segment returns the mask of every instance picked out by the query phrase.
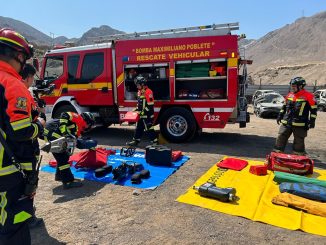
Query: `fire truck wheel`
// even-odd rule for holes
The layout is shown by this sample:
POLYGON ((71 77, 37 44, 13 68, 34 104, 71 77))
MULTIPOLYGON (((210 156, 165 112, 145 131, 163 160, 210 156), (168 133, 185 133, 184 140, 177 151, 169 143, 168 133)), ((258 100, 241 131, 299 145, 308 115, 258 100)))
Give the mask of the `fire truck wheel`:
POLYGON ((188 110, 184 108, 180 107, 175 107, 169 109, 164 112, 161 118, 160 125, 160 129, 163 136, 165 138, 170 142, 179 143, 191 140, 194 136, 197 130, 196 131, 197 126, 196 121, 192 113, 188 110))
POLYGON ((77 112, 75 108, 71 105, 63 105, 61 106, 57 109, 53 115, 53 118, 60 118, 61 113, 66 112, 75 112, 75 113, 77 112))

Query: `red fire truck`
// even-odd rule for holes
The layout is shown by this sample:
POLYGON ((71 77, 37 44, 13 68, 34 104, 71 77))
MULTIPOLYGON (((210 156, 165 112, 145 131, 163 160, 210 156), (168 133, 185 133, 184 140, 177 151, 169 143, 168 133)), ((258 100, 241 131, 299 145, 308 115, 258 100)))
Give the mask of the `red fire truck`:
POLYGON ((247 73, 246 68, 247 61, 241 58, 238 46, 239 35, 231 35, 231 30, 238 30, 238 23, 228 23, 230 24, 213 25, 128 34, 122 34, 101 38, 99 42, 92 45, 55 49, 46 52, 41 71, 41 80, 54 79, 55 89, 52 95, 43 97, 52 111, 52 117, 57 118, 63 111, 73 111, 77 112, 90 111, 96 116, 99 122, 106 126, 123 122, 124 114, 135 107, 137 90, 134 81, 135 77, 141 75, 147 78, 149 87, 153 90, 155 101, 155 122, 160 125, 160 130, 163 136, 170 142, 183 142, 192 138, 198 130, 205 128, 224 128, 227 123, 239 123, 243 128, 249 120, 245 95, 247 73))

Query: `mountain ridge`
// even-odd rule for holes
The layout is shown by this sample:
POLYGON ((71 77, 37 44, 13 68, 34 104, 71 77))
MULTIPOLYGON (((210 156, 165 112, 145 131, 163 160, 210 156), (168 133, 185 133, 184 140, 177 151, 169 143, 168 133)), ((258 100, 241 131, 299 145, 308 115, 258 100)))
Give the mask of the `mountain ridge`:
MULTIPOLYGON (((295 21, 280 28, 269 32, 265 35, 257 40, 251 39, 242 39, 239 44, 241 49, 245 50, 246 58, 253 60, 253 63, 248 69, 251 80, 256 84, 287 84, 290 79, 295 76, 300 76, 305 77, 309 85, 318 81, 319 84, 326 84, 326 79, 323 71, 326 71, 326 45, 324 40, 326 40, 326 23, 326 10, 312 16, 299 18, 295 21)), ((47 35, 39 31, 33 27, 21 21, 6 17, 0 16, 0 28, 4 27, 8 27, 16 30, 26 37, 30 42, 42 46, 51 46, 54 44, 63 44, 66 42, 72 42, 78 45, 82 45, 89 44, 100 37, 105 36, 123 33, 123 31, 117 30, 107 25, 102 25, 99 27, 94 27, 85 32, 80 38, 68 38, 64 36, 60 36, 53 39, 47 35)))

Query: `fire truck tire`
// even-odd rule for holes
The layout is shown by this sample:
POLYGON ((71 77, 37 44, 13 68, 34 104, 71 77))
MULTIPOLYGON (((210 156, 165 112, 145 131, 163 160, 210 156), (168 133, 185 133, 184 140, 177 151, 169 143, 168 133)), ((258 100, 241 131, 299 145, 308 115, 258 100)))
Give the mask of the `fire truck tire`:
POLYGON ((160 130, 164 138, 165 138, 170 142, 179 143, 191 140, 195 135, 197 130, 197 126, 196 121, 192 113, 188 110, 184 108, 180 107, 176 107, 168 109, 164 112, 161 118, 160 123, 160 130))
POLYGON ((73 107, 75 106, 69 105, 63 105, 59 107, 55 112, 53 116, 53 118, 60 118, 61 113, 66 112, 75 112, 75 113, 77 112, 75 108, 73 107))

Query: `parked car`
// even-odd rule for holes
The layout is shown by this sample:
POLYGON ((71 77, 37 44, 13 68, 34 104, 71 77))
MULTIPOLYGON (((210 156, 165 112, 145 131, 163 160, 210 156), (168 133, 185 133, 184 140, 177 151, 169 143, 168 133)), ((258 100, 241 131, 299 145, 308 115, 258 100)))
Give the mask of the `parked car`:
POLYGON ((276 92, 273 90, 256 90, 253 95, 252 99, 252 103, 253 102, 259 97, 267 93, 276 92))
POLYGON ((319 90, 318 90, 314 92, 315 98, 317 102, 317 105, 318 111, 326 111, 326 89, 321 89, 319 90))
POLYGON ((254 112, 256 116, 264 118, 265 117, 272 118, 276 118, 280 111, 283 105, 285 100, 283 96, 280 94, 276 92, 269 92, 271 93, 266 93, 257 98, 254 102, 254 112))

